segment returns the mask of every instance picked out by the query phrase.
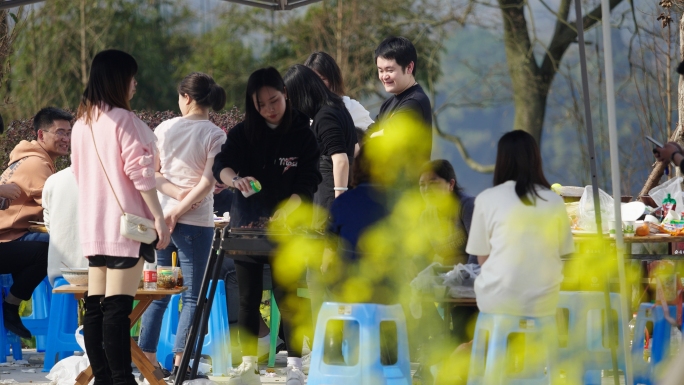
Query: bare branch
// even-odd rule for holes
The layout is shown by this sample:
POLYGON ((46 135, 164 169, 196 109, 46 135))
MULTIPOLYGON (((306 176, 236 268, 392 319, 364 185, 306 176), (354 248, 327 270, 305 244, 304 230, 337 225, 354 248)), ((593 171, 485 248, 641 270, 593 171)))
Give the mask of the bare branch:
POLYGON ((477 172, 484 173, 493 173, 494 169, 494 165, 484 165, 478 162, 471 158, 468 152, 462 142, 460 138, 452 134, 447 133, 441 130, 437 122, 437 118, 433 113, 433 120, 434 124, 433 126, 438 135, 444 139, 454 144, 465 162, 470 168, 477 172))

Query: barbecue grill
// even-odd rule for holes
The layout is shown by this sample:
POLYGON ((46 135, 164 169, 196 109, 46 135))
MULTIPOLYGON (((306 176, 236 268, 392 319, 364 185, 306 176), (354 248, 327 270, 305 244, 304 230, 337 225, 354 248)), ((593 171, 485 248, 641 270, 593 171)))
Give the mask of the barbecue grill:
POLYGON ((222 248, 227 257, 237 260, 249 262, 262 263, 269 263, 269 258, 276 246, 274 239, 292 235, 304 235, 313 239, 322 239, 323 233, 318 231, 307 229, 268 229, 264 227, 243 227, 228 229, 223 237, 222 248))
MULTIPOLYGON (((210 254, 205 270, 195 311, 192 322, 188 330, 186 348, 183 353, 179 369, 175 378, 175 383, 183 383, 187 375, 186 370, 189 366, 192 354, 195 363, 199 362, 210 313, 217 285, 208 285, 212 281, 217 282, 220 278, 220 273, 224 256, 237 260, 260 263, 270 263, 269 258, 272 254, 276 246, 274 239, 295 235, 308 237, 313 240, 320 240, 325 236, 323 232, 302 228, 290 229, 285 227, 279 228, 268 228, 264 225, 268 221, 267 217, 265 221, 260 221, 247 227, 233 228, 222 228, 225 226, 218 226, 215 230, 215 235, 210 254)), ((191 380, 196 378, 198 365, 193 365, 188 376, 191 380)), ((321 256, 323 251, 321 247, 321 256)))

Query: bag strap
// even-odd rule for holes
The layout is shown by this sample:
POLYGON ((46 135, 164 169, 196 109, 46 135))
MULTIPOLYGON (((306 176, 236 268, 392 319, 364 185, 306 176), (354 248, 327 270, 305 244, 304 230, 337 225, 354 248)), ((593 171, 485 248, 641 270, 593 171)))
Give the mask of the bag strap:
POLYGON ((122 215, 125 215, 125 212, 114 190, 105 168, 100 157, 96 144, 92 127, 92 125, 89 125, 91 135, 95 149, 96 154, 101 165, 109 185, 113 193, 118 205, 120 208, 122 215))

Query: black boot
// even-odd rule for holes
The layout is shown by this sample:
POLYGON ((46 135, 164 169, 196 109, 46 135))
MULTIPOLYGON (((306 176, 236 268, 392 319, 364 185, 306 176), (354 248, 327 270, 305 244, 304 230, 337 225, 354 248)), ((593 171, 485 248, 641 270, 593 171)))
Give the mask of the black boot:
POLYGON ((86 350, 95 378, 94 385, 112 385, 112 376, 104 349, 103 340, 103 324, 104 314, 102 309, 101 302, 104 297, 103 295, 90 296, 86 295, 85 300, 85 315, 83 319, 83 331, 86 350))
POLYGON ((30 331, 24 326, 19 315, 19 306, 11 304, 7 302, 3 301, 2 308, 4 325, 5 329, 17 335, 22 338, 26 339, 30 339, 32 335, 30 331))
POLYGON ((103 305, 104 315, 103 327, 104 337, 104 347, 108 361, 111 373, 112 385, 138 385, 132 373, 131 358, 130 331, 130 323, 129 316, 132 310, 133 302, 133 296, 123 295, 104 297, 103 305))

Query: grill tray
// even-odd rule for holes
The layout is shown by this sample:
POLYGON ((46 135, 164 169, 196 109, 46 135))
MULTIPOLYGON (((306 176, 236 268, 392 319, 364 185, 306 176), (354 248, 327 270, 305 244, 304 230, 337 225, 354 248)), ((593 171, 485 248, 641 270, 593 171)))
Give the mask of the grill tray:
POLYGON ((287 229, 277 230, 270 230, 263 228, 232 228, 226 231, 222 244, 222 248, 227 257, 237 260, 256 263, 270 263, 269 259, 277 245, 275 242, 271 241, 271 237, 275 235, 279 236, 297 234, 304 234, 313 238, 322 238, 323 234, 315 231, 300 229, 292 231, 287 229))

